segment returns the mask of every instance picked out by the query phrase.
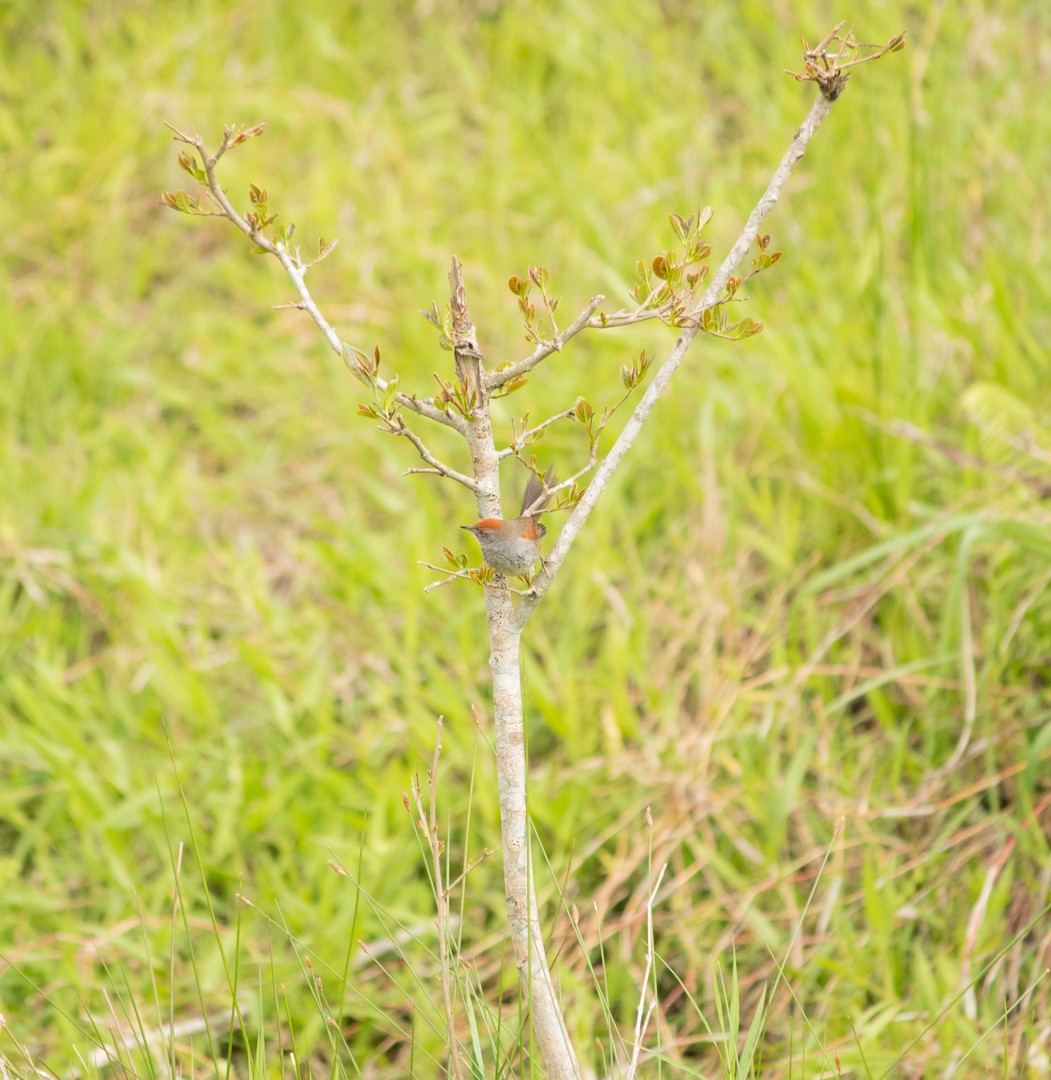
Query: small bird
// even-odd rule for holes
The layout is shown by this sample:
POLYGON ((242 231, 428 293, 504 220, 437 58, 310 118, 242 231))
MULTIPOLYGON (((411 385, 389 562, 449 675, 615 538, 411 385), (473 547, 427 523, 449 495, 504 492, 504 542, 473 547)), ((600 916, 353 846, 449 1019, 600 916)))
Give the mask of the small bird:
POLYGON ((546 527, 538 522, 539 515, 548 501, 543 495, 545 487, 551 487, 555 481, 553 467, 549 467, 542 483, 536 474, 530 476, 524 491, 521 516, 513 519, 485 518, 470 526, 460 526, 475 536, 479 543, 486 563, 497 572, 511 576, 526 573, 540 557, 541 540, 546 534, 546 527))

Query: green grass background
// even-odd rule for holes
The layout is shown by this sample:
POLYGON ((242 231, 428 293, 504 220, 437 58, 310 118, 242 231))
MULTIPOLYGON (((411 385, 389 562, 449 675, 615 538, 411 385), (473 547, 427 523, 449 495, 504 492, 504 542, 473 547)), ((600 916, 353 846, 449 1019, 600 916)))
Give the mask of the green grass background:
MULTIPOLYGON (((457 3, 7 2, 0 9, 6 63, 0 71, 0 953, 0 1055, 28 1070, 19 1045, 64 1076, 138 1006, 146 1028, 229 1008, 234 970, 249 1040, 231 1047, 234 1074, 291 1075, 290 1040, 311 1075, 440 1075, 432 895, 402 796, 446 716, 440 798, 452 874, 499 841, 481 592, 466 585, 423 594, 442 546, 471 550, 455 526, 476 516, 463 489, 414 475, 412 450, 356 416, 361 393, 303 314, 272 309, 294 298, 288 280, 224 222, 178 217, 160 206, 160 191, 186 186, 164 120, 217 142, 225 122, 270 125, 222 162, 224 183, 242 208, 255 181, 309 250, 321 234, 341 244, 309 281, 345 341, 382 351, 383 371, 424 395, 449 362, 418 310, 446 299, 449 256, 462 258, 481 348, 496 363, 528 352, 506 277, 542 262, 566 321, 597 291, 624 305, 636 262, 673 243, 666 215, 713 204, 713 262, 735 236, 814 97, 782 72, 844 12, 820 3, 457 3), (171 920, 177 845, 197 842, 182 860, 180 918, 171 920)), ((788 959, 762 1038, 761 1075, 890 1075, 1046 1075, 1049 1057, 1051 648, 1049 149, 1051 145, 1051 8, 1036 2, 869 5, 857 33, 873 41, 907 30, 908 50, 856 74, 767 225, 784 259, 750 286, 750 313, 768 328, 744 344, 699 340, 525 635, 532 814, 551 865, 540 885, 571 1031, 597 1070, 634 1019, 644 958, 645 902, 657 866, 670 863, 655 917, 659 996, 646 1075, 733 1075, 734 1017, 719 1018, 721 977, 739 988, 742 1036, 779 959, 788 959), (582 951, 557 893, 578 909, 582 951), (584 957, 599 971, 606 1017, 584 957)), ((619 396, 619 367, 641 346, 663 355, 673 332, 649 326, 582 337, 497 410, 505 440, 511 418, 619 396)), ((504 941, 498 857, 473 870, 460 902, 462 975, 511 1031, 520 1023, 504 941)), ((564 476, 586 450, 571 426, 536 447, 564 476)), ((197 1035, 178 1051, 206 1073, 228 1050, 197 1035)), ((434 430, 431 449, 465 469, 463 448, 434 430)), ((491 1054, 489 1076, 529 1072, 491 1054)))

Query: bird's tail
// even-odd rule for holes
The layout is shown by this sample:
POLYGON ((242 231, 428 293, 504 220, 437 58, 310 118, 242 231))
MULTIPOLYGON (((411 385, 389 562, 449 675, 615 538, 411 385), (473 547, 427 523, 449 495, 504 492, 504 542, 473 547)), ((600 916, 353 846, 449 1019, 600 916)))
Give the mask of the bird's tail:
POLYGON ((534 516, 539 514, 547 504, 549 497, 544 497, 544 488, 554 486, 556 482, 553 466, 549 467, 542 482, 536 474, 531 474, 524 490, 521 512, 523 516, 528 513, 534 516))

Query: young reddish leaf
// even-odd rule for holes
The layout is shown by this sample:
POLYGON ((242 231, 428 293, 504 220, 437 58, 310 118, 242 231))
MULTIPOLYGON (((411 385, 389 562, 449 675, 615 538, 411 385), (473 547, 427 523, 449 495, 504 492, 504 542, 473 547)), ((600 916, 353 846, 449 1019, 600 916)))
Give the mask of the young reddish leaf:
POLYGON ((743 340, 762 332, 764 328, 763 324, 748 317, 739 322, 732 328, 730 336, 735 340, 743 340))
POLYGON ((685 240, 689 230, 689 226, 686 220, 683 219, 682 216, 676 213, 669 214, 669 221, 673 229, 676 233, 680 240, 685 240))
POLYGON ((195 198, 189 196, 185 191, 171 192, 162 192, 162 202, 173 210, 191 215, 201 212, 199 201, 195 198))
POLYGON ((265 121, 239 133, 232 141, 232 145, 238 145, 262 133, 266 126, 265 121))
POLYGON ((203 169, 197 165, 196 160, 187 152, 181 152, 178 156, 178 163, 181 168, 192 176, 197 180, 203 184, 206 180, 206 175, 203 169))
POLYGON ((527 384, 528 380, 525 375, 518 375, 505 383, 498 391, 494 392, 494 396, 501 397, 506 396, 517 391, 527 384))

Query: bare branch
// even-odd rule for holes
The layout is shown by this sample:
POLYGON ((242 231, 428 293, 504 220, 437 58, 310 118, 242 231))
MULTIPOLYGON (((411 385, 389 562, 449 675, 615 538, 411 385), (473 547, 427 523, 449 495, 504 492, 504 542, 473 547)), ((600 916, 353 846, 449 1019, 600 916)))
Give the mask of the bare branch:
POLYGON ((492 371, 487 374, 487 385, 491 391, 530 371, 553 353, 561 350, 566 343, 587 327, 592 316, 605 299, 604 295, 598 295, 590 301, 580 315, 562 333, 555 336, 554 340, 540 343, 531 355, 509 366, 492 371))
MULTIPOLYGON (((300 298, 295 306, 309 314, 334 352, 343 359, 346 351, 361 352, 356 347, 344 344, 335 330, 324 316, 306 286, 305 275, 308 269, 333 249, 333 241, 313 263, 303 264, 283 243, 272 241, 235 209, 218 180, 215 169, 219 159, 239 137, 231 126, 225 128, 222 142, 214 155, 209 153, 201 136, 190 136, 167 124, 177 140, 195 147, 203 165, 208 192, 225 216, 259 248, 277 258, 291 280, 300 298)), ((425 418, 464 433, 467 427, 460 417, 444 412, 431 399, 421 400, 400 391, 395 398, 399 405, 425 418)), ((374 376, 375 385, 384 393, 389 383, 378 376, 374 376)), ((259 125, 241 134, 248 136, 259 133, 264 125, 259 125)))
POLYGON ((466 569, 454 572, 448 572, 447 568, 439 566, 422 561, 418 561, 418 565, 436 572, 445 573, 447 576, 424 587, 422 591, 428 593, 449 584, 459 579, 472 580, 472 573, 477 574, 477 570, 473 571, 466 569))
MULTIPOLYGON (((346 349, 356 352, 362 351, 352 346, 345 346, 334 329, 317 306, 305 283, 305 268, 293 258, 282 243, 273 244, 264 237, 260 237, 269 247, 264 247, 278 258, 299 294, 302 307, 312 318, 333 350, 342 358, 346 349)), ((462 420, 457 416, 445 413, 430 400, 421 401, 413 396, 399 391, 394 398, 400 406, 433 421, 452 428, 462 433, 464 429, 462 420)), ((375 374, 373 378, 381 393, 387 389, 388 382, 375 374)))
POLYGON ((217 163, 233 142, 234 129, 228 125, 224 130, 223 139, 214 155, 210 154, 201 136, 189 136, 168 124, 170 130, 174 132, 176 140, 189 144, 196 149, 201 160, 206 175, 206 185, 211 196, 226 217, 258 246, 273 255, 277 256, 277 246, 263 235, 244 218, 231 204, 224 190, 219 183, 215 171, 217 163))
POLYGON ((610 314, 603 313, 590 319, 588 323, 589 328, 604 329, 610 329, 657 319, 664 321, 674 307, 674 301, 670 300, 657 307, 649 306, 657 293, 655 289, 634 311, 627 311, 622 309, 610 314))
POLYGON ((545 488, 545 496, 555 495, 564 490, 571 489, 578 480, 594 469, 597 459, 597 440, 591 445, 588 463, 566 478, 550 488, 545 488))
POLYGON ((572 407, 550 417, 533 428, 517 433, 509 446, 498 452, 498 456, 500 460, 510 456, 517 456, 519 452, 531 439, 551 425, 565 419, 575 419, 576 409, 572 407))
POLYGON ((567 521, 535 580, 533 589, 515 612, 516 624, 524 627, 562 566, 570 548, 610 480, 639 434, 642 426, 671 380, 694 338, 700 331, 700 314, 717 302, 731 275, 753 244, 763 221, 775 205, 788 180, 817 130, 832 109, 832 100, 822 95, 815 103, 797 132, 764 193, 750 215, 740 235, 716 273, 669 354, 651 382, 576 508, 567 521))
POLYGON ((311 269, 325 259, 338 247, 339 243, 337 238, 327 242, 321 240, 318 255, 304 266, 305 271, 311 269))
POLYGON ((630 312, 622 310, 603 317, 592 318, 589 322, 589 328, 600 329, 612 329, 654 320, 664 320, 673 305, 669 304, 659 308, 641 309, 630 312))
POLYGON ((451 894, 454 889, 463 882, 470 873, 478 866, 492 856, 493 852, 490 848, 484 847, 480 855, 472 862, 467 865, 462 872, 447 885, 446 890, 447 895, 451 894))
POLYGON ((593 469, 597 461, 598 439, 590 443, 588 462, 574 473, 550 487, 545 481, 550 479, 553 470, 549 468, 547 476, 543 476, 532 464, 516 452, 514 456, 541 481, 542 492, 530 506, 525 506, 521 509, 524 516, 538 511, 554 496, 565 490, 572 488, 577 481, 593 469))
MULTIPOLYGON (((551 325, 554 342, 559 342, 559 333, 557 323, 555 317, 555 306, 552 301, 545 288, 541 285, 541 292, 551 325)), ((561 343, 557 348, 561 349, 561 343)))
POLYGON ((475 493, 479 489, 475 479, 457 471, 446 465, 434 456, 415 432, 405 424, 404 419, 399 415, 396 419, 396 428, 393 429, 393 433, 407 438, 417 450, 421 458, 431 466, 431 470, 409 470, 409 472, 432 472, 438 475, 454 480, 475 493))

